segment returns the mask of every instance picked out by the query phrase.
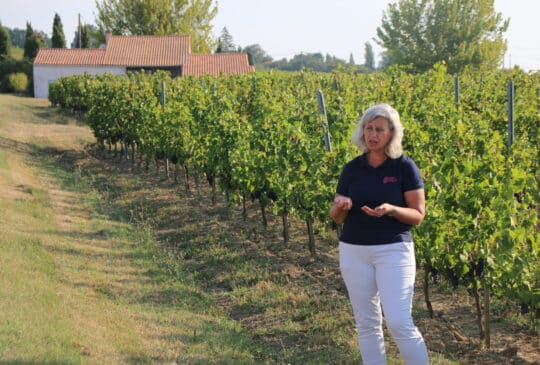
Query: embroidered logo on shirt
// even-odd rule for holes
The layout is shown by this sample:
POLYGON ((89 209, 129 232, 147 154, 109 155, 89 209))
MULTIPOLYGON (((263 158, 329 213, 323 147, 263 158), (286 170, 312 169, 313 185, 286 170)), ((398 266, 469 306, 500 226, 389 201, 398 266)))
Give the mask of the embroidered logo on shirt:
POLYGON ((383 178, 383 184, 392 183, 397 183, 398 181, 399 180, 395 177, 393 176, 387 176, 383 178))

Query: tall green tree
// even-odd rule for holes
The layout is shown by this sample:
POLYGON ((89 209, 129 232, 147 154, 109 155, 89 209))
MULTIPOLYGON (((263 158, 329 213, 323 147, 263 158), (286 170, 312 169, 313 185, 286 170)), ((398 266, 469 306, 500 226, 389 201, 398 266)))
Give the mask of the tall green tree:
POLYGON ((215 41, 212 33, 213 28, 211 23, 217 14, 218 9, 213 0, 189 0, 185 10, 178 18, 180 20, 178 23, 179 34, 187 34, 191 36, 191 43, 193 52, 198 53, 210 53, 215 47, 215 41))
POLYGON ((52 48, 66 48, 66 42, 63 27, 61 20, 61 19, 58 13, 55 13, 54 20, 53 19, 52 41, 52 48))
POLYGON ((38 33, 35 32, 29 22, 27 22, 26 27, 25 37, 24 52, 24 58, 31 59, 35 58, 37 54, 38 49, 43 45, 39 43, 38 33))
POLYGON ((80 24, 80 29, 77 29, 74 34, 74 38, 71 44, 71 48, 90 48, 90 36, 88 26, 87 24, 82 24, 81 26, 80 24), (79 31, 80 33, 80 38, 79 35, 79 31))
MULTIPOLYGON (((81 43, 80 48, 89 48, 90 46, 90 35, 88 26, 85 24, 83 25, 81 25, 81 32, 80 41, 81 43)), ((79 39, 76 40, 79 41, 79 39)))
POLYGON ((97 13, 96 22, 102 32, 110 32, 114 34, 137 35, 164 35, 173 34, 190 35, 192 51, 196 53, 207 53, 214 48, 214 42, 212 36, 212 27, 211 22, 217 14, 217 7, 212 0, 96 0, 97 13))
POLYGON ((226 27, 223 27, 221 34, 218 40, 218 46, 216 50, 216 53, 237 52, 237 49, 233 41, 233 37, 232 36, 229 32, 226 27))
POLYGON ((40 33, 34 32, 31 37, 27 39, 25 43, 25 52, 24 54, 26 58, 31 59, 31 60, 35 58, 40 48, 41 48, 45 47, 46 41, 42 35, 40 33))
POLYGON ((500 13, 495 12, 494 5, 494 0, 400 0, 396 3, 391 3, 384 13, 381 26, 377 28, 376 42, 385 49, 386 56, 390 64, 410 65, 413 72, 422 72, 432 67, 435 63, 442 62, 446 63, 450 73, 459 72, 468 66, 479 68, 483 67, 494 69, 501 65, 506 49, 506 42, 503 38, 503 33, 507 30, 509 21, 503 19, 500 13))
POLYGON ((35 58, 37 54, 38 50, 46 45, 46 39, 42 32, 34 31, 30 23, 28 21, 27 23, 25 35, 24 53, 24 57, 31 60, 35 58))
POLYGON ((20 48, 24 48, 25 38, 25 30, 17 28, 9 29, 11 28, 5 28, 9 31, 12 44, 12 45, 20 48))
POLYGON ((353 66, 354 64, 355 66, 355 62, 354 57, 352 53, 350 53, 349 60, 349 65, 353 66))
POLYGON ((31 45, 30 40, 34 33, 34 31, 30 23, 28 21, 26 24, 25 38, 24 49, 24 58, 31 58, 30 55, 32 53, 33 49, 31 49, 31 45))
POLYGON ((74 37, 71 43, 71 48, 98 48, 101 44, 105 43, 104 35, 95 25, 91 24, 81 24, 81 37, 80 39, 81 43, 79 47, 79 30, 77 29, 74 33, 74 37))
POLYGON ((366 41, 364 49, 364 54, 365 60, 364 65, 369 69, 374 70, 375 68, 375 58, 373 49, 370 43, 366 41))
POLYGON ((1 21, 0 23, 0 60, 2 60, 8 58, 10 54, 11 44, 10 34, 6 28, 2 26, 1 21))
POLYGON ((264 50, 262 48, 259 44, 252 44, 254 45, 249 45, 243 48, 241 51, 247 53, 250 60, 250 64, 255 65, 260 65, 272 62, 273 58, 264 50))

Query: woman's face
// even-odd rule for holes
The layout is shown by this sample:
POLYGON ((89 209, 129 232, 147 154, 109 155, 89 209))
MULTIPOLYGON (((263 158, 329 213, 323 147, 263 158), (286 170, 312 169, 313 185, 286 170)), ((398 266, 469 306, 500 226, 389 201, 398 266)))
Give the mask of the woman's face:
POLYGON ((390 124, 386 118, 381 117, 377 117, 369 122, 364 126, 364 138, 365 144, 369 151, 384 152, 385 149, 388 143, 392 138, 394 132, 390 128, 390 124))

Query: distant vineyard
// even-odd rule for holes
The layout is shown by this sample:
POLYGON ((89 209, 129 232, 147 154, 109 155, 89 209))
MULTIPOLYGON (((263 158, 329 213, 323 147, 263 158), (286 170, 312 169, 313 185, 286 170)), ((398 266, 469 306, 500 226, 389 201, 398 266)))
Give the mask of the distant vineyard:
POLYGON ((120 144, 124 153, 168 160, 184 168, 195 181, 204 176, 216 192, 220 188, 232 202, 244 203, 249 198, 259 200, 264 224, 266 210, 271 209, 282 217, 284 244, 288 244, 288 217, 293 214, 306 222, 311 253, 315 255, 314 225, 329 226, 328 211, 342 166, 359 152, 349 143, 352 130, 363 110, 376 103, 387 102, 399 111, 405 127, 404 149, 419 165, 425 179, 427 212, 424 223, 415 230, 417 260, 426 272, 426 301, 429 308, 428 275, 444 276, 454 284, 468 286, 476 300, 481 337, 489 344, 489 299, 491 295, 509 298, 519 303, 524 311, 540 312, 539 207, 539 126, 540 74, 526 74, 516 70, 491 73, 471 73, 460 75, 459 99, 454 96, 454 77, 447 75, 444 67, 436 67, 426 74, 411 75, 397 69, 375 74, 270 73, 233 77, 180 78, 172 80, 163 74, 120 76, 77 76, 61 79, 50 86, 50 99, 53 105, 85 112, 86 121, 103 147, 120 144), (511 78, 515 84, 515 139, 512 148, 507 147, 507 83, 511 78), (326 152, 323 140, 324 125, 318 112, 317 89, 324 93, 333 152, 326 152), (482 312, 488 319, 482 322, 482 312))

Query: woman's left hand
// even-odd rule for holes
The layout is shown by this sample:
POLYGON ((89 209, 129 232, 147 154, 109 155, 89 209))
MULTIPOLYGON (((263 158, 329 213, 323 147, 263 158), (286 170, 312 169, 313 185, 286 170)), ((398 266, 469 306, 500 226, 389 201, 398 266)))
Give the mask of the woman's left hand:
POLYGON ((374 208, 373 209, 367 206, 361 207, 362 211, 371 216, 376 217, 381 217, 385 215, 391 216, 401 222, 410 225, 418 225, 423 221, 425 214, 425 198, 423 189, 416 189, 404 193, 405 200, 407 204, 407 207, 396 206, 388 203, 384 203, 374 208))
POLYGON ((394 214, 397 208, 393 205, 386 203, 384 203, 374 208, 373 209, 367 206, 363 206, 361 209, 367 214, 371 216, 377 217, 381 217, 385 215, 390 215, 390 216, 394 214))

